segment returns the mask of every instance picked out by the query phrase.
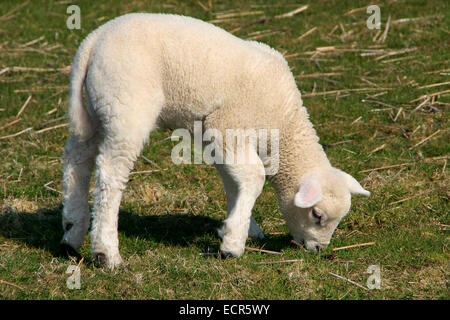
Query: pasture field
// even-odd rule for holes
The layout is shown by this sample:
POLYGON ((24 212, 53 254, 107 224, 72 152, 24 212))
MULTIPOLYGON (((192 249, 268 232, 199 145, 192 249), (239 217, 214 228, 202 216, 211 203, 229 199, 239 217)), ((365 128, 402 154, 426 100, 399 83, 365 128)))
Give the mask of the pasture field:
POLYGON ((449 299, 449 191, 450 21, 450 3, 444 0, 352 1, 230 1, 226 0, 110 1, 33 1, 1 0, 0 9, 0 299, 449 299), (67 109, 70 65, 77 48, 87 34, 110 19, 129 12, 160 12, 187 15, 209 21, 242 38, 265 42, 284 54, 291 67, 314 125, 332 164, 355 176, 372 194, 371 198, 353 197, 351 210, 336 230, 329 248, 317 253, 306 252, 294 244, 282 217, 273 188, 267 183, 254 208, 254 217, 266 234, 265 240, 248 240, 249 249, 240 259, 220 259, 211 254, 218 251, 219 239, 215 232, 226 215, 225 193, 219 176, 211 165, 174 165, 169 155, 176 142, 170 141, 171 131, 156 131, 136 163, 122 201, 119 222, 120 251, 126 263, 123 268, 112 271, 101 269, 91 257, 89 236, 81 249, 82 261, 59 256, 59 242, 62 236, 61 207, 62 152, 69 133, 64 115, 67 109), (81 29, 68 29, 66 22, 70 15, 65 11, 73 3, 81 9, 81 29), (68 289, 66 269, 75 263, 80 269, 81 289, 68 289), (380 7, 381 29, 369 29, 365 21, 372 15, 365 10, 371 3, 380 7), (371 264, 380 267, 380 289, 368 290, 371 274, 365 273, 371 264))

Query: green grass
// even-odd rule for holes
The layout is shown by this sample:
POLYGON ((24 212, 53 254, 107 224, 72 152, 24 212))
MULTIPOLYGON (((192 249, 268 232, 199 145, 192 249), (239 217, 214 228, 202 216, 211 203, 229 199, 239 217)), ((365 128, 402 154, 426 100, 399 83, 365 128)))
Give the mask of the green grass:
MULTIPOLYGON (((249 241, 247 245, 282 252, 277 256, 247 251, 242 258, 221 260, 201 253, 216 252, 220 243, 215 231, 226 215, 225 197, 219 176, 210 165, 175 166, 170 161, 170 131, 155 131, 143 154, 164 170, 150 174, 133 175, 122 200, 119 227, 120 251, 126 262, 124 268, 110 272, 99 268, 90 257, 88 238, 81 250, 81 290, 68 290, 66 268, 75 262, 59 256, 58 246, 61 235, 61 195, 43 186, 61 190, 62 172, 61 155, 69 133, 66 127, 38 133, 39 129, 62 124, 67 105, 69 74, 65 71, 19 71, 16 67, 57 69, 69 66, 80 42, 91 31, 114 16, 137 11, 174 13, 193 16, 207 21, 221 18, 216 13, 263 12, 216 23, 229 31, 256 19, 284 14, 301 6, 295 0, 273 5, 260 1, 78 1, 82 17, 82 30, 66 29, 67 1, 32 1, 11 15, 0 18, 0 72, 9 67, 0 77, 0 138, 30 127, 34 129, 15 137, 0 140, 0 298, 5 299, 448 299, 449 259, 449 184, 447 164, 449 152, 449 92, 434 96, 425 107, 415 110, 425 95, 449 90, 449 84, 421 89, 425 85, 449 82, 449 54, 450 10, 447 1, 379 1, 383 33, 389 16, 391 23, 385 42, 372 41, 378 31, 365 28, 365 9, 346 15, 351 10, 373 4, 365 1, 309 1, 308 9, 292 17, 248 25, 235 33, 242 38, 256 37, 285 54, 295 76, 319 73, 338 73, 334 75, 296 78, 308 110, 332 164, 354 175, 373 194, 369 199, 354 197, 350 214, 339 225, 329 248, 319 254, 307 253, 290 243, 291 238, 282 218, 272 186, 267 184, 254 209, 254 216, 267 235, 263 241, 249 241), (365 273, 369 265, 379 265, 381 269, 381 289, 368 291, 331 276, 331 272, 365 285, 369 275, 365 273), (366 242, 376 242, 370 246, 357 247, 333 252, 333 248, 366 242), (31 94, 31 100, 16 124, 2 128, 16 119, 16 115, 31 94), (303 259, 293 264, 259 264, 287 259, 303 259), (384 50, 384 54, 368 55, 361 49, 384 50), (298 41, 294 40, 315 26, 313 33, 298 41), (348 92, 344 89, 370 88, 370 91, 348 92), (316 95, 331 90, 342 90, 339 94, 316 95), (334 46, 334 50, 322 51, 315 48, 334 46), (22 45, 44 36, 42 40, 27 46, 22 45), (378 170, 364 171, 392 165, 398 166, 378 170), (417 19, 399 23, 402 18, 417 19)), ((0 3, 0 17, 18 6, 20 2, 9 0, 0 3)), ((156 169, 139 158, 135 171, 156 169)))

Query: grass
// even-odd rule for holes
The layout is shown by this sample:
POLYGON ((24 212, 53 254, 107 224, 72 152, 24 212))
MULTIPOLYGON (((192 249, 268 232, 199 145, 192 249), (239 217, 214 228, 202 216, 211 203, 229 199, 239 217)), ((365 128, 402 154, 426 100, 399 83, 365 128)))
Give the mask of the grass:
POLYGON ((449 259, 449 181, 448 177, 449 135, 449 61, 450 7, 445 1, 377 1, 381 9, 381 31, 367 29, 365 22, 368 17, 364 9, 351 11, 372 4, 365 1, 288 1, 275 5, 259 1, 77 1, 81 11, 81 30, 66 29, 68 1, 30 1, 10 14, 21 2, 7 0, 0 3, 0 250, 0 298, 5 299, 448 299, 449 259), (66 285, 68 266, 77 262, 59 256, 58 247, 61 236, 61 154, 69 133, 64 125, 44 132, 38 130, 63 125, 67 102, 70 64, 80 42, 91 31, 114 16, 137 11, 176 13, 211 21, 242 38, 253 38, 273 46, 287 57, 311 117, 331 162, 356 177, 373 195, 367 199, 354 197, 350 214, 341 222, 329 248, 318 254, 307 253, 294 245, 282 218, 273 189, 267 184, 254 209, 254 216, 267 235, 263 241, 248 241, 247 246, 282 252, 275 255, 247 251, 243 258, 222 260, 204 253, 217 251, 220 242, 214 231, 226 216, 225 196, 219 176, 210 165, 175 166, 170 161, 170 131, 156 131, 142 154, 157 166, 138 159, 134 171, 159 170, 153 173, 133 175, 122 200, 119 224, 120 249, 126 263, 124 268, 110 272, 97 267, 90 257, 88 238, 81 250, 81 290, 69 290, 66 285), (330 274, 337 274, 365 286, 369 275, 365 272, 370 265, 379 265, 381 270, 381 290, 365 290, 330 274), (294 10, 306 3, 309 9, 292 16, 256 23, 258 19, 280 15, 294 10), (368 242, 375 244, 334 251, 338 247, 368 242), (260 263, 290 259, 302 261, 292 263, 260 263), (389 29, 383 43, 382 38, 390 15, 389 29), (5 138, 28 128, 33 128, 15 137, 5 138), (29 102, 17 118, 19 112, 31 95, 29 102))

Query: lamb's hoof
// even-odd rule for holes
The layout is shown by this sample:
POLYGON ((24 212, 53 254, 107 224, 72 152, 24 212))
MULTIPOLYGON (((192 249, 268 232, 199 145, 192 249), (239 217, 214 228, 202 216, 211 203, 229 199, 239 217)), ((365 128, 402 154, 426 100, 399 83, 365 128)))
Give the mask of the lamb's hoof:
POLYGON ((75 249, 69 244, 65 241, 62 241, 60 244, 60 252, 63 257, 74 257, 79 260, 80 258, 81 260, 81 256, 76 249, 75 249))
POLYGON ((220 257, 223 259, 234 258, 235 256, 236 255, 232 255, 234 254, 228 251, 220 251, 220 257))
POLYGON ((251 233, 253 232, 249 231, 249 238, 256 240, 261 240, 265 238, 264 233, 262 231, 258 231, 251 233))
POLYGON ((105 254, 101 253, 97 253, 95 256, 95 260, 99 262, 100 266, 106 266, 107 262, 107 260, 105 254))
POLYGON ((93 254, 94 258, 99 264, 102 267, 104 267, 111 270, 116 269, 121 266, 122 262, 123 262, 121 257, 119 255, 111 257, 107 257, 107 255, 101 252, 93 254))
POLYGON ((222 258, 228 258, 235 257, 233 258, 241 257, 243 254, 245 249, 236 248, 228 247, 224 245, 223 244, 221 250, 220 248, 220 253, 222 258))
POLYGON ((258 225, 255 221, 253 217, 252 216, 251 220, 248 233, 248 237, 254 239, 264 239, 264 235, 263 231, 258 225))

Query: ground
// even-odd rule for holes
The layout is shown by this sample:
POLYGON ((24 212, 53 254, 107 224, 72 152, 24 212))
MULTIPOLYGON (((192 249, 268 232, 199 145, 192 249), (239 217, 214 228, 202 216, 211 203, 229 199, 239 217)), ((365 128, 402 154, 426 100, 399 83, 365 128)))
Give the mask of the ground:
POLYGON ((449 157, 450 55, 450 9, 447 1, 301 1, 283 1, 275 5, 264 1, 107 1, 75 1, 81 10, 81 29, 67 29, 69 1, 5 1, 0 3, 0 298, 5 299, 448 299, 449 259, 449 184, 447 162, 449 157), (240 37, 265 42, 283 53, 289 63, 321 141, 332 164, 354 175, 372 195, 369 199, 354 197, 351 211, 338 227, 329 248, 317 254, 305 252, 294 244, 280 213, 272 187, 267 183, 254 209, 254 216, 266 234, 266 239, 249 241, 247 247, 271 251, 249 250, 239 259, 221 259, 212 254, 218 250, 219 242, 216 232, 226 214, 225 194, 219 177, 212 165, 174 165, 171 161, 171 131, 156 131, 135 167, 122 201, 119 224, 120 249, 126 263, 122 269, 111 271, 100 269, 89 255, 89 238, 81 249, 81 262, 60 257, 62 152, 69 134, 64 116, 67 109, 70 64, 79 44, 90 31, 112 18, 125 13, 142 11, 174 13, 193 16, 216 24, 240 37), (381 30, 367 28, 366 21, 371 15, 365 11, 369 4, 378 4, 381 16, 381 30), (68 289, 66 270, 72 263, 80 267, 81 289, 68 289), (381 289, 368 290, 367 281, 371 275, 366 272, 370 265, 380 266, 381 289))

